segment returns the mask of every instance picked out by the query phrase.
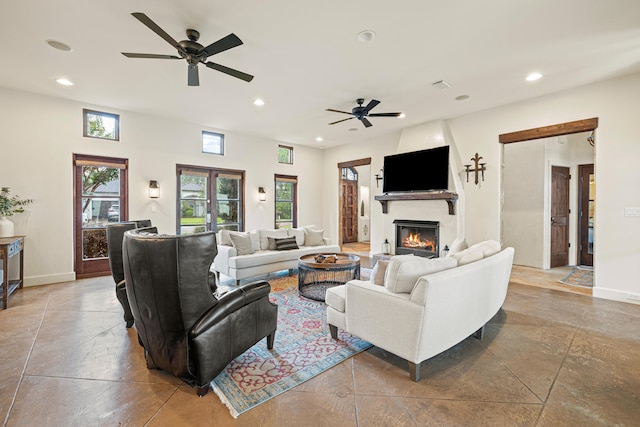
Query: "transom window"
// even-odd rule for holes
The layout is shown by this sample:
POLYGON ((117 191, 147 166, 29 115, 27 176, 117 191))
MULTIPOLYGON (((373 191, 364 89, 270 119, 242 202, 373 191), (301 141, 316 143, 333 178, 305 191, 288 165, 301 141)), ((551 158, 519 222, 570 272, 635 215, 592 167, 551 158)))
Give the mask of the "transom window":
POLYGON ((224 135, 219 133, 204 131, 202 131, 202 152, 205 153, 220 155, 224 155, 224 135))
POLYGON ((85 109, 83 109, 83 136, 88 137, 113 140, 118 142, 119 138, 119 115, 103 112, 85 109))
POLYGON ((293 164, 293 147, 281 145, 279 145, 278 150, 278 161, 279 163, 288 164, 293 164))
POLYGON ((297 176, 275 175, 275 228, 293 228, 297 227, 297 176))

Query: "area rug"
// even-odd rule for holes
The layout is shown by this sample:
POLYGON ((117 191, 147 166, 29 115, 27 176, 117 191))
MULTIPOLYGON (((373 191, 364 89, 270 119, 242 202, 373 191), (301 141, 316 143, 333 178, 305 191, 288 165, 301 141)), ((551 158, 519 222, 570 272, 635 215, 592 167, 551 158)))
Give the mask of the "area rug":
POLYGON ((560 281, 560 282, 564 284, 589 288, 593 288, 593 270, 577 267, 560 281))
POLYGON ((326 307, 324 303, 310 300, 299 296, 297 289, 297 276, 269 280, 272 287, 271 301, 278 305, 278 326, 273 350, 268 350, 264 339, 233 361, 211 382, 212 388, 229 409, 234 418, 260 404, 308 380, 354 355, 369 348, 372 344, 339 330, 340 340, 333 340, 330 335, 326 320, 326 307))

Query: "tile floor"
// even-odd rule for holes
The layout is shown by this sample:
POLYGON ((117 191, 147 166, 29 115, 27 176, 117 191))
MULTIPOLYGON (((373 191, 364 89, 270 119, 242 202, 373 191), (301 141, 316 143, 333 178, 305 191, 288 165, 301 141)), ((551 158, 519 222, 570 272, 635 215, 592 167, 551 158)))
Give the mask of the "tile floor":
POLYGON ((126 330, 110 277, 22 289, 10 297, 10 308, 0 312, 0 418, 6 426, 259 426, 583 426, 640 425, 640 306, 597 299, 561 291, 511 283, 504 307, 489 323, 483 340, 469 339, 423 364, 423 380, 411 382, 405 362, 377 348, 363 352, 305 383, 234 419, 214 393, 198 399, 195 390, 163 372, 147 370, 134 328, 126 330))

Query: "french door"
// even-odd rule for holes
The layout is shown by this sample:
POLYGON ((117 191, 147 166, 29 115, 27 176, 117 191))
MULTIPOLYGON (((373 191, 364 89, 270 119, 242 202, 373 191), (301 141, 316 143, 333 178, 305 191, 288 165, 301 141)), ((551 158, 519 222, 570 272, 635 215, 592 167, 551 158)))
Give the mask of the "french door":
POLYGON ((128 203, 127 184, 128 159, 73 154, 74 180, 74 240, 75 244, 74 259, 76 278, 85 278, 110 274, 107 249, 106 228, 108 223, 128 220, 128 203))
POLYGON ((579 265, 589 266, 593 266, 594 240, 595 198, 595 185, 594 164, 588 164, 586 165, 579 165, 579 177, 580 181, 579 194, 579 202, 580 206, 579 211, 579 265))
POLYGON ((206 231, 218 231, 222 229, 237 231, 244 231, 244 171, 211 168, 183 165, 177 165, 177 226, 176 234, 188 234, 206 231))

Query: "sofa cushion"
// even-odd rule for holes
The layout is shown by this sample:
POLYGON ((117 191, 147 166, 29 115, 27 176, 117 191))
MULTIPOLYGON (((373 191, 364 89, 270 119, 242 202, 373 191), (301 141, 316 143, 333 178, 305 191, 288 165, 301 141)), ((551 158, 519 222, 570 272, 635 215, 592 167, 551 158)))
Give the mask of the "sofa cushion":
POLYGON ((375 265, 371 273, 370 282, 376 285, 384 285, 384 281, 386 270, 388 266, 389 260, 378 260, 375 265))
POLYGON ((345 305, 346 285, 339 285, 337 286, 328 288, 326 291, 325 300, 326 304, 331 307, 340 312, 345 313, 345 305))
POLYGON ((287 237, 287 229, 258 229, 260 241, 260 250, 269 250, 269 244, 268 237, 279 238, 287 237))
POLYGON ((283 268, 295 268, 299 257, 303 255, 319 253, 320 252, 330 252, 332 253, 339 252, 339 247, 336 245, 326 245, 318 247, 301 247, 297 250, 287 251, 257 251, 253 254, 242 256, 233 256, 228 259, 228 268, 237 270, 245 268, 249 268, 263 266, 270 264, 286 262, 292 262, 292 266, 283 268))
POLYGON ((254 252, 251 242, 251 239, 249 235, 234 234, 230 234, 229 236, 232 243, 238 254, 239 255, 246 255, 253 254, 254 252))
POLYGON ((260 245, 260 238, 258 230, 253 230, 248 233, 251 239, 251 241, 252 247, 254 251, 258 251, 261 250, 260 245))
POLYGON ((487 240, 475 244, 470 247, 472 249, 481 249, 483 256, 483 258, 493 255, 501 251, 501 247, 500 243, 494 240, 487 240))
POLYGON ((305 236, 304 229, 300 228, 290 228, 292 229, 287 229, 287 232, 288 236, 293 236, 296 238, 296 242, 298 246, 300 246, 304 245, 305 240, 305 236))
POLYGON ((298 245, 297 245, 295 236, 290 236, 292 237, 280 238, 275 238, 275 249, 279 251, 286 250, 290 250, 299 249, 298 245))
POLYGON ((466 239, 462 238, 458 238, 453 241, 453 242, 449 248, 449 251, 448 256, 452 255, 468 248, 468 245, 466 239))
POLYGON ((481 248, 468 248, 454 254, 450 257, 457 260, 459 266, 465 265, 479 260, 483 259, 483 254, 481 248))
POLYGON ((384 286, 390 291, 396 293, 410 293, 413 289, 418 278, 422 276, 455 267, 457 266, 457 260, 453 258, 438 258, 430 259, 417 256, 413 257, 399 256, 393 256, 389 262, 386 272, 384 286))
POLYGON ((305 241, 304 246, 319 246, 324 244, 323 237, 323 230, 313 230, 306 228, 304 229, 305 235, 305 241))

